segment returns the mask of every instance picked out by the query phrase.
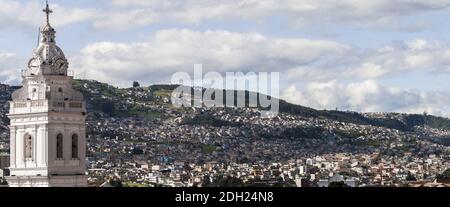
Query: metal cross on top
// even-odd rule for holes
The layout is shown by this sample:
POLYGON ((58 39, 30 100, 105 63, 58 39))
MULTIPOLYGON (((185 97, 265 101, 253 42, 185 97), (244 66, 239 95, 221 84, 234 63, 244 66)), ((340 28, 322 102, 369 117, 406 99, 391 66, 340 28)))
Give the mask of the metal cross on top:
POLYGON ((46 14, 47 19, 47 23, 49 23, 49 14, 53 13, 53 12, 49 7, 48 0, 46 2, 46 8, 43 10, 46 14))

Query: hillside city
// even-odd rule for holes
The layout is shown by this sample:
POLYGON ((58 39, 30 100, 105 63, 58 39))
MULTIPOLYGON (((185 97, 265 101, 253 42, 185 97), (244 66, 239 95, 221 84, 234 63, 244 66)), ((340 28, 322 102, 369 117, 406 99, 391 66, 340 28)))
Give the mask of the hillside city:
MULTIPOLYGON (((160 187, 248 186, 322 187, 335 186, 363 187, 367 186, 428 187, 450 186, 450 120, 428 115, 409 115, 393 113, 364 113, 329 111, 319 111, 283 103, 281 113, 277 117, 270 119, 261 119, 257 108, 174 108, 170 102, 170 96, 173 86, 161 85, 141 87, 136 82, 132 88, 118 88, 94 81, 76 80, 73 85, 85 95, 88 109, 87 166, 90 186, 160 187)), ((9 144, 8 111, 10 95, 17 88, 0 84, 0 168, 4 169, 0 176, 7 175, 9 144)))

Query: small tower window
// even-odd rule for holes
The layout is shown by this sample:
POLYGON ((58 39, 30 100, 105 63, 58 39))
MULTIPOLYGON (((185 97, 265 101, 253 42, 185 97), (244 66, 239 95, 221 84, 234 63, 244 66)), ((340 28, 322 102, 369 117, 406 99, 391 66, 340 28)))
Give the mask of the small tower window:
POLYGON ((78 135, 76 134, 75 133, 72 137, 72 159, 77 159, 78 157, 78 135))
POLYGON ((28 160, 32 159, 33 158, 32 154, 33 156, 33 149, 32 145, 33 143, 32 136, 28 134, 26 135, 25 136, 25 140, 24 138, 25 146, 25 159, 28 160))
POLYGON ((37 90, 38 89, 34 88, 32 90, 32 95, 31 99, 34 100, 38 99, 37 94, 37 90))
POLYGON ((57 149, 56 148, 57 159, 62 159, 63 157, 63 136, 62 134, 58 134, 57 137, 56 143, 56 147, 57 149))
POLYGON ((63 92, 63 89, 62 88, 58 88, 58 92, 61 93, 63 92))

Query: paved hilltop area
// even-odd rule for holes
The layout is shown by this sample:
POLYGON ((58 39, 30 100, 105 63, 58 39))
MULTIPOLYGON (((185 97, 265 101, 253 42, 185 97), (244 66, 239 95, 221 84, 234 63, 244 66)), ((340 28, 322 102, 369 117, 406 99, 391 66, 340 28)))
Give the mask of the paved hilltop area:
MULTIPOLYGON (((450 120, 425 114, 415 115, 388 113, 365 114, 336 111, 319 111, 281 101, 280 106, 281 114, 273 119, 261 119, 257 110, 248 108, 239 109, 221 108, 175 108, 170 103, 170 93, 176 86, 159 85, 121 89, 94 81, 76 80, 74 84, 76 89, 82 91, 88 104, 88 167, 90 185, 96 186, 304 186, 445 186, 450 182, 450 120)), ((8 101, 13 90, 18 89, 5 85, 0 85, 0 153, 9 153, 9 121, 5 115, 9 109, 8 101)))

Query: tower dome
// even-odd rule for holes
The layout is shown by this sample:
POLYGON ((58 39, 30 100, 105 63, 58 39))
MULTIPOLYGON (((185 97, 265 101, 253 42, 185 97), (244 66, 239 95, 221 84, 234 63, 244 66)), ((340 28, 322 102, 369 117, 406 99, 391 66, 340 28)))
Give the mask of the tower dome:
POLYGON ((69 65, 63 51, 56 44, 55 38, 56 31, 51 25, 49 19, 49 14, 53 12, 51 11, 47 2, 47 7, 43 10, 46 13, 47 19, 45 24, 40 31, 41 36, 38 47, 34 51, 28 63, 28 68, 22 72, 23 80, 23 85, 28 87, 23 87, 12 94, 12 100, 19 101, 41 99, 60 99, 65 100, 80 101, 84 99, 81 93, 72 89, 67 81, 69 81, 74 77, 68 76, 68 69, 69 65), (30 95, 33 91, 36 91, 34 95, 30 95), (58 92, 61 89, 63 93, 58 92))
POLYGON ((68 63, 62 50, 56 44, 56 33, 55 29, 51 25, 49 19, 49 14, 54 11, 50 10, 47 3, 47 7, 43 10, 46 14, 47 20, 44 26, 40 31, 41 35, 40 41, 38 47, 34 50, 33 55, 28 64, 28 71, 27 75, 67 75, 68 63))

